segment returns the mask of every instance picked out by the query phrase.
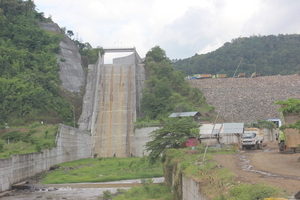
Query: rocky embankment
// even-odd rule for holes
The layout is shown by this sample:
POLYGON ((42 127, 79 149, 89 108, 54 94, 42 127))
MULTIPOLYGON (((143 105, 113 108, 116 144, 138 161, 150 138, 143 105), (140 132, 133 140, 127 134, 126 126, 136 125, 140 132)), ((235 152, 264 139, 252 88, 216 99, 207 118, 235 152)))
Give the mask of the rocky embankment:
POLYGON ((279 111, 278 113, 279 106, 274 104, 275 101, 281 100, 285 100, 289 98, 300 98, 300 75, 291 75, 285 76, 277 75, 275 76, 264 76, 253 78, 226 78, 204 79, 199 79, 189 80, 193 88, 194 87, 198 87, 204 94, 208 104, 214 106, 216 111, 224 118, 226 122, 254 122, 258 119, 265 120, 272 118, 279 118, 279 111))

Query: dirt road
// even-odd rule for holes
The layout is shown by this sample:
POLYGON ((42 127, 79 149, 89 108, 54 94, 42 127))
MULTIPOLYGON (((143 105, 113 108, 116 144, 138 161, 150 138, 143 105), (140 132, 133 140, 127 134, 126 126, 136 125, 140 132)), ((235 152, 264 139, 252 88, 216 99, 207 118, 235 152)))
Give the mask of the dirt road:
POLYGON ((231 171, 239 178, 241 182, 250 183, 264 183, 275 186, 288 191, 295 195, 300 189, 300 152, 294 153, 292 151, 288 151, 285 153, 280 153, 276 142, 270 142, 261 150, 240 150, 237 154, 231 155, 215 155, 214 160, 218 162, 222 166, 229 169, 231 171))

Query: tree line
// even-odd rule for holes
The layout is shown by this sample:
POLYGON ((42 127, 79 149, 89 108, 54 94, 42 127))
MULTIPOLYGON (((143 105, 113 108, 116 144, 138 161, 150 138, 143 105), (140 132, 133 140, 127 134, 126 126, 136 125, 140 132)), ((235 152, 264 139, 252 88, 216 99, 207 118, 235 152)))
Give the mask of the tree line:
POLYGON ((242 37, 230 40, 232 42, 227 42, 220 48, 210 53, 200 55, 196 54, 189 58, 177 60, 174 60, 173 65, 175 69, 181 70, 185 71, 187 75, 200 74, 227 74, 227 77, 232 77, 236 70, 236 73, 246 73, 246 77, 250 77, 252 73, 256 72, 264 76, 281 74, 282 75, 288 75, 295 74, 300 72, 300 34, 280 34, 276 36, 274 35, 260 36, 262 35, 247 37, 242 37))

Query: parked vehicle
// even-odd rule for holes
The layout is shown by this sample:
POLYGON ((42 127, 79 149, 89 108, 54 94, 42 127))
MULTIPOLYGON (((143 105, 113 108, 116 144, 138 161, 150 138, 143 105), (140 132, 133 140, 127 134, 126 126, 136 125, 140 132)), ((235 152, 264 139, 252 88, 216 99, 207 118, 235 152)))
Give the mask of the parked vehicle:
POLYGON ((242 149, 261 149, 263 145, 263 131, 257 128, 246 128, 245 127, 244 132, 241 137, 242 149))

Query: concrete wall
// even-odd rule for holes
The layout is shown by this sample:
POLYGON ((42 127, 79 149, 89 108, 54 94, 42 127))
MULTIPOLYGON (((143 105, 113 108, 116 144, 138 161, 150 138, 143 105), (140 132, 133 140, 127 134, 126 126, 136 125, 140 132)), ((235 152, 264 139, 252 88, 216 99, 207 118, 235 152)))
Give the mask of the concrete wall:
POLYGON ((139 63, 142 61, 136 52, 128 56, 114 59, 114 64, 104 64, 103 57, 100 56, 95 66, 90 65, 87 81, 86 90, 83 101, 83 107, 81 116, 79 120, 79 129, 84 130, 90 130, 95 140, 93 148, 93 152, 100 157, 112 157, 110 156, 123 157, 136 156, 134 133, 134 125, 137 115, 141 115, 140 107, 141 93, 145 77, 143 64, 139 63))
POLYGON ((113 59, 113 64, 134 64, 136 59, 135 58, 135 53, 132 54, 128 56, 127 56, 116 58, 113 59))
POLYGON ((191 178, 187 177, 184 174, 182 177, 182 200, 207 200, 207 199, 200 191, 200 187, 201 187, 200 183, 196 181, 191 178))
POLYGON ((135 146, 135 150, 137 158, 138 157, 142 157, 149 154, 149 152, 146 152, 144 146, 148 141, 151 141, 151 138, 147 135, 153 131, 158 129, 160 127, 145 127, 147 128, 135 129, 134 140, 136 141, 134 142, 135 146))
POLYGON ((34 153, 18 155, 13 155, 8 159, 0 159, 0 192, 11 189, 12 184, 22 181, 37 174, 47 170, 52 166, 65 162, 91 157, 92 152, 91 149, 92 140, 91 133, 80 130, 66 125, 60 124, 58 131, 56 142, 58 146, 50 150, 45 150, 41 153, 34 153))

